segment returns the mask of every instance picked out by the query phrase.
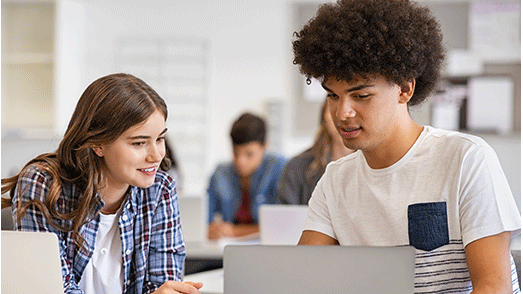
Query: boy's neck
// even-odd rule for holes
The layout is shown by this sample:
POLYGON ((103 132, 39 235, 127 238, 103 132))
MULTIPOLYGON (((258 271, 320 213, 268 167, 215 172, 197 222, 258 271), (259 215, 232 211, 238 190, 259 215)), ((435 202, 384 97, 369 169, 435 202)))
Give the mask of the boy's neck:
POLYGON ((408 123, 395 129, 390 135, 391 139, 386 146, 380 146, 380 147, 370 151, 362 151, 368 164, 373 169, 380 169, 388 167, 399 161, 411 148, 417 140, 423 131, 424 127, 418 124, 411 119, 410 119, 408 123))

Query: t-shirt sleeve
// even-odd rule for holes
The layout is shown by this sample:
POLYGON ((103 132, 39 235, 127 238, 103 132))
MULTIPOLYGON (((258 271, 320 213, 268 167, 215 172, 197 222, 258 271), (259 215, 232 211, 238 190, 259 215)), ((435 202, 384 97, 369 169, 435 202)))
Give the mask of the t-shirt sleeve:
POLYGON ((481 238, 498 234, 502 232, 510 231, 514 237, 520 233, 521 225, 520 215, 512 193, 495 151, 485 143, 474 146, 464 155, 460 178, 460 219, 464 245, 481 238))
POLYGON ((316 231, 322 233, 331 237, 337 240, 333 227, 331 217, 329 211, 327 199, 327 195, 326 191, 329 191, 328 186, 328 174, 330 174, 328 167, 323 176, 321 177, 316 186, 309 201, 309 208, 305 225, 303 230, 307 230, 316 231))

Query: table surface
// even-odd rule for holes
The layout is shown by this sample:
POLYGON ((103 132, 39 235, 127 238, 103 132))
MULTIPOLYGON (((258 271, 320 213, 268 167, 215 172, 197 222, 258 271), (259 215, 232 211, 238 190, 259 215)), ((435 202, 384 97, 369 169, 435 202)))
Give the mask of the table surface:
POLYGON ((186 254, 187 258, 200 259, 222 259, 225 246, 230 245, 249 245, 260 244, 259 234, 254 234, 241 237, 233 238, 223 238, 216 241, 208 241, 208 240, 201 242, 188 242, 184 245, 186 245, 186 254))

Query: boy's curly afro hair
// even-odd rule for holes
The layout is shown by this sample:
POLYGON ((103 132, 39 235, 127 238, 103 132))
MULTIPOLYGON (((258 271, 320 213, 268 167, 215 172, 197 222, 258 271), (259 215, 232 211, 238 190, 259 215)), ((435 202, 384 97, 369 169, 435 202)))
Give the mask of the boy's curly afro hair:
POLYGON ((322 4, 315 17, 306 24, 301 31, 293 33, 296 38, 293 42, 294 64, 300 65, 300 70, 308 79, 312 77, 322 81, 331 77, 348 81, 358 76, 365 78, 375 75, 382 75, 389 81, 400 85, 414 78, 416 82, 415 92, 408 104, 412 106, 422 103, 433 89, 438 80, 445 53, 439 24, 428 9, 408 0, 340 0, 335 3, 322 4))

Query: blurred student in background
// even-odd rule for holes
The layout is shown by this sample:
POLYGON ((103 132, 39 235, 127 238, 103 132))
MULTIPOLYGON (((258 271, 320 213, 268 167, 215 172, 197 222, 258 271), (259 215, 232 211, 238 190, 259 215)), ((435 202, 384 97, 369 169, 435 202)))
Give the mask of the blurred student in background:
POLYGON ((258 207, 262 204, 277 204, 276 191, 277 183, 286 160, 283 156, 267 152, 266 133, 266 123, 261 117, 248 113, 244 113, 233 123, 230 135, 232 140, 234 162, 223 163, 218 166, 211 177, 207 191, 209 199, 209 223, 208 236, 211 240, 226 237, 235 237, 258 233, 258 207))
POLYGON ((2 198, 2 206, 12 205, 15 230, 53 233, 58 235, 64 288, 65 293, 198 293, 202 283, 180 283, 186 254, 180 223, 180 217, 175 182, 168 174, 159 169, 165 155, 164 137, 166 130, 167 108, 163 99, 142 80, 127 74, 113 74, 98 79, 89 85, 79 100, 64 136, 56 152, 43 154, 30 161, 16 176, 2 180, 2 194, 10 191, 10 198, 2 198))
POLYGON ((329 111, 327 107, 327 100, 325 100, 321 109, 320 118, 320 128, 313 146, 293 158, 286 164, 279 181, 277 189, 277 197, 280 203, 285 204, 307 204, 318 181, 323 174, 327 165, 330 161, 334 161, 353 152, 344 145, 342 140, 334 125, 329 111))

